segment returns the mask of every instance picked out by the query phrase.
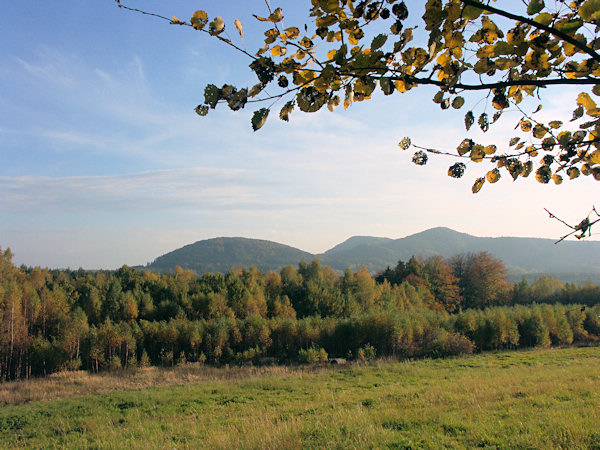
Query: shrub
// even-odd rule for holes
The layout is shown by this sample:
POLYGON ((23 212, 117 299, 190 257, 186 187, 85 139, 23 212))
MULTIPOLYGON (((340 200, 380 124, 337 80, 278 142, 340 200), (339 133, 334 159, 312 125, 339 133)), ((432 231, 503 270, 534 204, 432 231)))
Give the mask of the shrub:
POLYGON ((109 370, 116 370, 121 369, 122 365, 119 356, 115 355, 108 361, 107 368, 109 370))
POLYGON ((308 364, 315 363, 321 361, 327 361, 328 355, 326 351, 322 348, 311 347, 307 349, 300 349, 298 352, 298 361, 305 363, 310 363, 308 364))
POLYGON ((138 362, 139 367, 149 367, 151 364, 151 362, 146 350, 144 350, 141 356, 139 363, 138 362))
POLYGON ((71 371, 78 370, 81 368, 82 363, 80 358, 76 358, 70 360, 64 363, 63 370, 71 371))
POLYGON ((357 359, 364 361, 372 360, 375 358, 376 354, 376 350, 371 344, 367 343, 366 345, 361 348, 357 351, 357 359))

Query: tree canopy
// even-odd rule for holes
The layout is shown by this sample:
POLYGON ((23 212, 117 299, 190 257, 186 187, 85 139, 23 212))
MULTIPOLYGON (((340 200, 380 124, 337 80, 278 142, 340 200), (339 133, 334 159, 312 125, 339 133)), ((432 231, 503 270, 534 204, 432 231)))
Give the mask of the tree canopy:
MULTIPOLYGON (((283 27, 284 10, 265 1, 266 13, 254 17, 265 24, 264 45, 255 52, 249 52, 224 33, 226 25, 221 17, 210 19, 206 11, 198 10, 186 21, 175 17, 169 18, 131 8, 116 0, 120 7, 156 16, 176 25, 188 26, 217 39, 249 57, 249 66, 258 79, 254 86, 208 85, 196 112, 203 117, 219 105, 225 105, 234 111, 254 105, 251 126, 255 131, 263 127, 272 110, 278 108, 280 120, 288 121, 293 111, 314 112, 326 106, 330 110, 373 99, 377 89, 385 95, 398 95, 419 87, 428 86, 434 89, 433 102, 444 110, 463 110, 466 137, 454 150, 428 148, 425 143, 415 144, 407 136, 398 143, 401 149, 415 149, 412 161, 418 165, 426 165, 430 154, 445 154, 456 159, 447 170, 450 177, 459 178, 465 174, 466 162, 487 162, 489 170, 485 176, 476 179, 472 187, 473 194, 479 192, 485 183, 496 183, 504 174, 515 180, 533 175, 538 182, 561 184, 563 180, 589 176, 600 181, 600 110, 595 99, 600 93, 600 0, 525 0, 496 5, 496 1, 458 0, 432 0, 416 5, 397 0, 312 0, 309 9, 311 23, 283 27), (538 118, 543 105, 539 99, 541 90, 552 86, 577 87, 567 115, 547 121, 538 118), (519 112, 514 132, 505 144, 476 141, 468 136, 472 127, 487 132, 507 110, 519 112)), ((233 24, 243 43, 243 25, 238 18, 233 24)), ((575 231, 582 238, 590 227, 584 225, 575 231)), ((286 26, 294 19, 286 17, 286 26)))

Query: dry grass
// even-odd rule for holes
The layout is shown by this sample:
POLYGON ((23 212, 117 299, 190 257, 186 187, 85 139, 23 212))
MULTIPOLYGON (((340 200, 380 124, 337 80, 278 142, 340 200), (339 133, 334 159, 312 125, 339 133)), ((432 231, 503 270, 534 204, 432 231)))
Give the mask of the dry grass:
POLYGON ((0 406, 16 405, 39 401, 49 401, 124 390, 183 385, 203 382, 251 380, 268 376, 286 377, 304 374, 317 374, 332 370, 339 366, 320 365, 300 366, 276 366, 248 367, 228 366, 219 368, 195 363, 189 363, 184 365, 167 368, 154 367, 125 369, 112 372, 94 374, 84 371, 59 372, 46 377, 0 383, 0 406))

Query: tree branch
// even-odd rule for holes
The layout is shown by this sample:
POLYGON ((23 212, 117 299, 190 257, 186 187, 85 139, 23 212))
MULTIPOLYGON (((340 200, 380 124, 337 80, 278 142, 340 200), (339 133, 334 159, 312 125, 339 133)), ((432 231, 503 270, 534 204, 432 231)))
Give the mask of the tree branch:
POLYGON ((561 39, 573 45, 577 48, 586 53, 596 60, 600 62, 600 55, 595 51, 576 39, 552 27, 544 25, 526 17, 517 15, 474 0, 458 0, 465 4, 476 7, 501 16, 513 20, 529 24, 535 28, 548 32, 561 39))

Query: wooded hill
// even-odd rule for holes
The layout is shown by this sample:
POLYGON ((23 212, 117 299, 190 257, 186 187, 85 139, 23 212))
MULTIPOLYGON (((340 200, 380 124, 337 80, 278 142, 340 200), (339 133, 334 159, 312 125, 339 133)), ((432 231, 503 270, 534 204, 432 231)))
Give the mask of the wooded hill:
POLYGON ((399 260, 407 260, 414 255, 430 256, 438 254, 448 258, 456 254, 487 251, 504 262, 513 281, 519 280, 526 275, 531 279, 542 274, 551 275, 564 281, 582 282, 588 279, 596 280, 600 279, 600 242, 587 241, 583 242, 564 241, 557 245, 550 239, 506 237, 495 238, 477 237, 442 227, 438 227, 398 239, 363 236, 354 236, 321 254, 314 254, 285 245, 269 241, 236 237, 232 238, 223 237, 199 241, 168 253, 157 258, 144 268, 159 272, 173 272, 176 266, 201 274, 207 272, 226 272, 234 268, 254 266, 263 271, 278 270, 287 265, 295 265, 304 258, 307 262, 315 258, 339 272, 347 268, 357 270, 363 265, 372 273, 395 266, 399 260))

